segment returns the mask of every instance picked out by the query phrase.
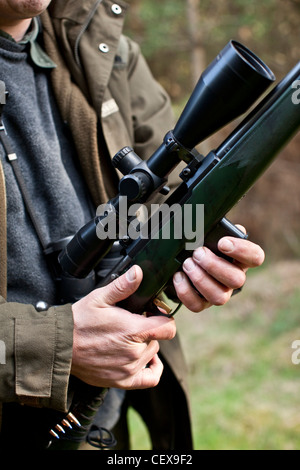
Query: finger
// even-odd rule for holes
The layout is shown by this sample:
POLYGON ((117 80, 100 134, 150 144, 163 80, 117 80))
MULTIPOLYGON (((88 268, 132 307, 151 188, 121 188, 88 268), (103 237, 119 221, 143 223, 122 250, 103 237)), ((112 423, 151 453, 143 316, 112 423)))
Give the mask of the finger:
POLYGON ((152 340, 169 340, 173 339, 176 333, 176 326, 174 318, 168 318, 164 316, 156 316, 146 317, 138 316, 140 320, 139 321, 139 331, 135 334, 131 335, 131 338, 136 342, 148 342, 152 340))
POLYGON ((219 241, 218 245, 218 249, 223 253, 232 258, 240 263, 245 267, 252 268, 260 266, 264 262, 265 256, 264 252, 261 247, 248 240, 244 240, 232 237, 224 237, 219 241))
POLYGON ((246 276, 244 271, 241 267, 227 261, 219 257, 205 247, 201 247, 194 251, 193 256, 193 260, 203 269, 211 276, 223 285, 232 289, 237 289, 242 288, 246 280, 246 276))
POLYGON ((99 301, 100 304, 104 306, 109 306, 114 305, 119 302, 127 298, 135 292, 138 288, 142 280, 143 274, 141 268, 138 266, 133 266, 124 274, 106 286, 101 288, 94 291, 95 298, 99 301))
POLYGON ((125 351, 123 356, 120 360, 121 368, 121 372, 124 380, 132 378, 148 365, 151 361, 154 356, 158 353, 159 349, 159 342, 153 340, 148 343, 144 343, 136 344, 132 347, 125 351))
POLYGON ((214 305, 224 305, 230 298, 232 294, 232 289, 225 286, 212 277, 191 258, 189 258, 184 262, 183 267, 184 271, 187 275, 192 283, 195 287, 205 298, 209 302, 214 305))
POLYGON ((241 225, 237 224, 236 223, 236 227, 240 230, 245 234, 247 234, 247 231, 245 227, 241 225))
POLYGON ((179 272, 174 275, 173 281, 177 296, 182 303, 190 310, 196 313, 202 311, 207 308, 211 305, 205 298, 200 297, 199 293, 192 287, 190 282, 187 276, 183 272, 179 272))
POLYGON ((157 354, 151 359, 151 360, 148 364, 148 366, 144 368, 135 376, 130 385, 127 385, 125 388, 129 390, 136 389, 142 389, 151 388, 157 386, 160 380, 163 370, 163 365, 157 354))
MULTIPOLYGON (((245 274, 248 271, 249 267, 243 264, 238 261, 234 260, 234 263, 239 266, 240 266, 240 268, 244 270, 245 274)), ((247 234, 247 231, 245 227, 241 225, 237 224, 236 223, 236 227, 240 230, 245 234, 247 234)))

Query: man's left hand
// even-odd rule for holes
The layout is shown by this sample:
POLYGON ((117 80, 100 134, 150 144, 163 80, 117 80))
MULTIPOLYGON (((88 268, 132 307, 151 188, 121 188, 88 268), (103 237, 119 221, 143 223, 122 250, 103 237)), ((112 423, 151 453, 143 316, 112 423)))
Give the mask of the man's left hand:
MULTIPOLYGON (((217 256, 205 247, 201 247, 194 251, 192 257, 187 259, 183 264, 183 272, 177 272, 174 276, 173 280, 175 289, 179 300, 190 310, 194 312, 199 312, 213 305, 224 305, 231 297, 234 290, 243 287, 246 280, 246 273, 248 269, 260 266, 264 262, 265 256, 264 251, 257 245, 250 241, 231 237, 224 237, 219 241, 218 248, 221 252, 233 259, 233 263, 225 260, 217 256)), ((244 231, 246 230, 242 227, 238 227, 244 231)))

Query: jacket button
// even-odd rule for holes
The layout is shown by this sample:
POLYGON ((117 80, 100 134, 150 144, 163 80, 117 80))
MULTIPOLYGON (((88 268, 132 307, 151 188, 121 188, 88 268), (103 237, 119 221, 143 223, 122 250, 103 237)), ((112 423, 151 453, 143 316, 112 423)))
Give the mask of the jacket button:
POLYGON ((120 5, 116 4, 113 4, 111 8, 112 12, 117 15, 120 15, 122 12, 122 7, 121 9, 120 5))
POLYGON ((108 45, 106 43, 103 43, 99 44, 99 50, 104 53, 108 53, 110 49, 108 45))

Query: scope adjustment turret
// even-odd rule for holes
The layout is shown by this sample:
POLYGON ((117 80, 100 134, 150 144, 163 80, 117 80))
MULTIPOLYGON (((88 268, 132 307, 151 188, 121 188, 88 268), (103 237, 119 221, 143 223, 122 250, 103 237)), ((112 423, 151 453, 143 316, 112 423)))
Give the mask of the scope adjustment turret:
POLYGON ((142 160, 134 151, 131 147, 127 146, 123 148, 113 157, 112 162, 113 166, 117 169, 124 175, 128 175, 133 169, 134 168, 142 162, 142 160))

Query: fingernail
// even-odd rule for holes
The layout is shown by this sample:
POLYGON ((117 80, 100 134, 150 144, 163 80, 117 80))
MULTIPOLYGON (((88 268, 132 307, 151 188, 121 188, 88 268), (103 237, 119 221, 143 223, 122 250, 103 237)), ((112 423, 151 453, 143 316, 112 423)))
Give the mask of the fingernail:
POLYGON ((196 265, 195 265, 194 261, 190 258, 189 258, 184 262, 183 267, 184 267, 186 271, 192 271, 194 270, 196 265))
POLYGON ((136 278, 136 271, 134 266, 128 270, 126 274, 126 276, 128 280, 128 281, 133 282, 136 278))
POLYGON ((183 281, 184 277, 183 273, 181 272, 177 272, 176 274, 175 272, 174 278, 174 282, 175 284, 179 284, 183 281))
POLYGON ((229 240, 225 238, 220 241, 218 247, 219 245, 219 249, 224 252, 229 253, 233 251, 234 247, 233 243, 229 240))
POLYGON ((201 247, 194 251, 193 256, 193 257, 196 261, 201 262, 204 258, 206 254, 204 248, 201 247))

